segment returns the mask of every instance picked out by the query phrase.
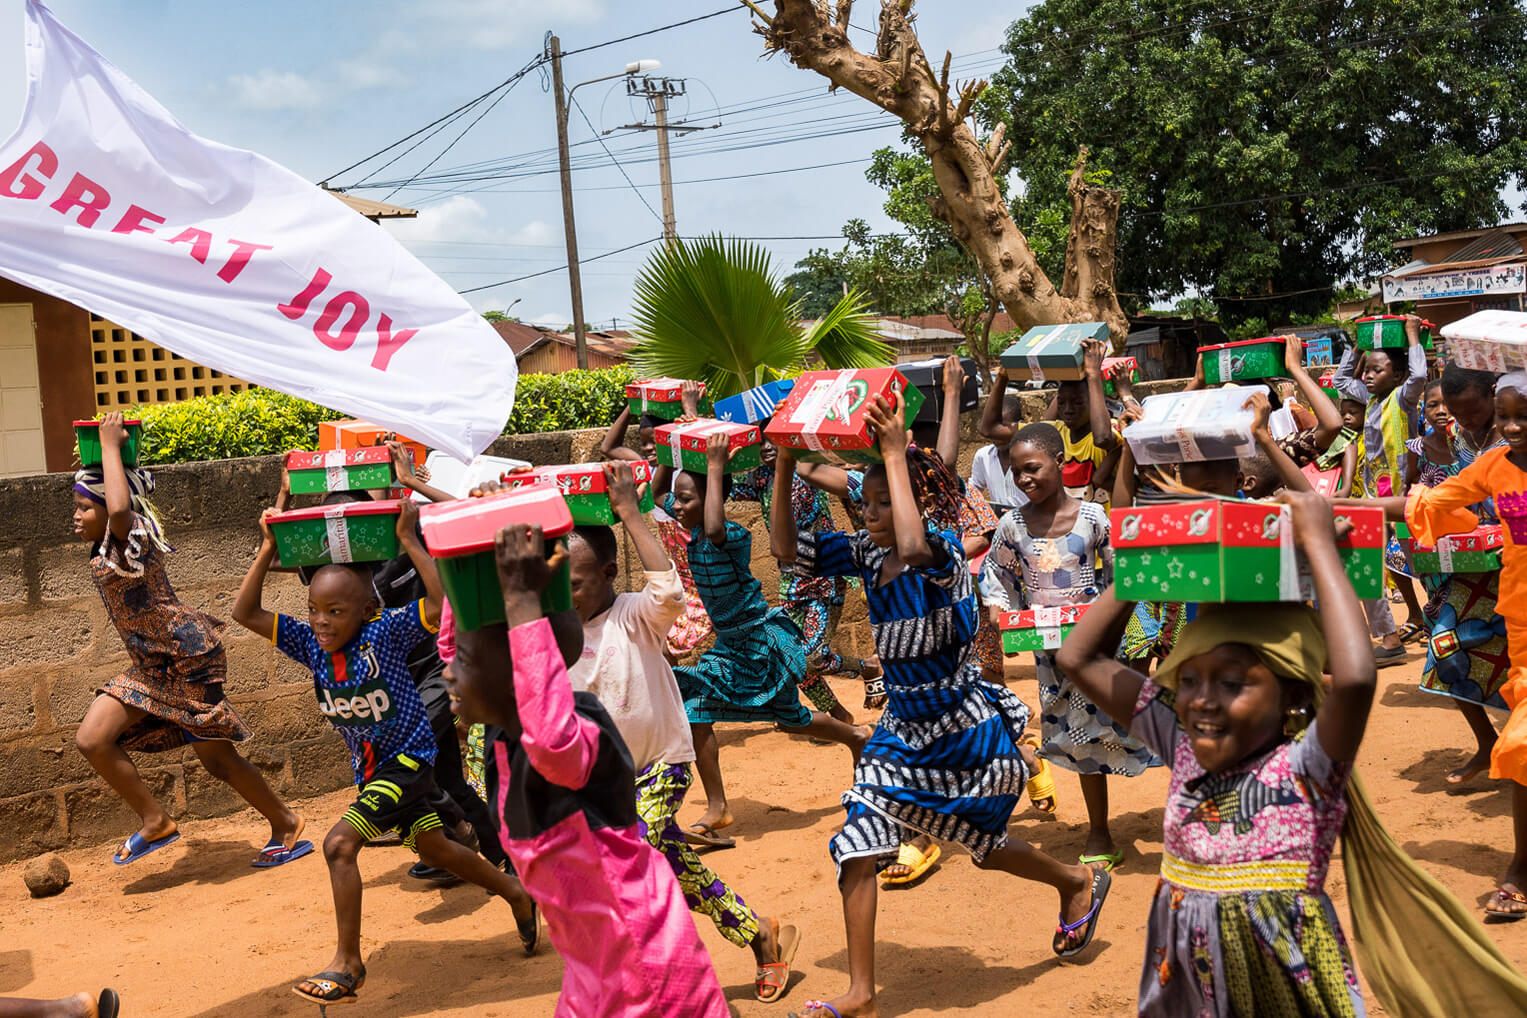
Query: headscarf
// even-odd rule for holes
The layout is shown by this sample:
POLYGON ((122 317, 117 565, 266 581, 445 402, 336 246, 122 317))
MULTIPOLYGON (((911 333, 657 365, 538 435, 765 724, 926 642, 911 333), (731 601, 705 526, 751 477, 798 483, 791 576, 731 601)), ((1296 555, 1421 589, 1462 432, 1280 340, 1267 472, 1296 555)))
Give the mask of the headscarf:
MULTIPOLYGON (((123 466, 130 497, 131 510, 141 518, 149 538, 160 551, 167 552, 173 550, 167 543, 163 535, 163 528, 156 509, 148 500, 147 496, 153 493, 155 485, 151 472, 144 468, 133 466, 123 466)), ((99 467, 89 467, 77 471, 74 476, 73 490, 98 505, 106 507, 106 487, 103 469, 99 467)))
MULTIPOLYGON (((1385 1012, 1401 1018, 1432 1018, 1439 1015, 1498 1015, 1527 1013, 1527 980, 1505 957, 1461 903, 1399 847, 1376 816, 1362 784, 1354 772, 1347 792, 1348 812, 1341 838, 1354 945, 1360 964, 1385 1012)), ((1314 609, 1295 603, 1203 604, 1154 678, 1158 684, 1175 689, 1182 662, 1226 643, 1245 645, 1279 678, 1310 683, 1317 706, 1325 696, 1321 675, 1326 662, 1326 642, 1314 609)))
POLYGON ((1497 380, 1495 390, 1496 395, 1508 390, 1513 390, 1520 394, 1527 395, 1527 371, 1518 370, 1503 375, 1497 380))

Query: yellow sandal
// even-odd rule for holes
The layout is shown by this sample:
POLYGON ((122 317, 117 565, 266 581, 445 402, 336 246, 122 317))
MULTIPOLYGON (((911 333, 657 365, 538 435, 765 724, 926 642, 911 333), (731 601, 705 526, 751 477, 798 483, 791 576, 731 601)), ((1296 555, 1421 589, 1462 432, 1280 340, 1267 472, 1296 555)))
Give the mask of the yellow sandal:
POLYGON ((1027 794, 1036 809, 1043 813, 1055 814, 1058 802, 1052 769, 1048 761, 1038 755, 1040 741, 1038 737, 1031 734, 1023 740, 1023 744, 1035 750, 1036 765, 1026 785, 1027 794), (1048 807, 1042 804, 1048 801, 1048 807))
POLYGON ((925 850, 920 850, 912 843, 902 843, 898 850, 897 864, 908 867, 910 872, 903 876, 881 876, 882 886, 893 886, 913 883, 923 876, 941 857, 941 850, 937 843, 933 843, 925 850))

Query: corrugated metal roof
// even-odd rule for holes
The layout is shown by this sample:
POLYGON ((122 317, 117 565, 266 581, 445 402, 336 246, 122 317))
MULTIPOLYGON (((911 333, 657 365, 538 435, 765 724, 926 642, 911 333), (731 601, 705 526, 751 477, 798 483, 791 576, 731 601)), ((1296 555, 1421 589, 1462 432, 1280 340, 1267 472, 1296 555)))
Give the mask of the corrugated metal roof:
POLYGON ((381 219, 414 218, 418 216, 418 210, 371 200, 346 193, 326 189, 338 199, 357 212, 374 221, 381 219))
POLYGON ((1527 222, 1516 222, 1468 230, 1453 231, 1426 236, 1418 236, 1395 241, 1393 246, 1402 249, 1435 242, 1449 240, 1468 241, 1495 230, 1503 230, 1519 232, 1527 231, 1527 222))
POLYGON ((1500 228, 1488 232, 1449 255, 1443 264, 1448 264, 1476 260, 1501 258, 1521 254, 1523 250, 1522 245, 1511 235, 1500 228))

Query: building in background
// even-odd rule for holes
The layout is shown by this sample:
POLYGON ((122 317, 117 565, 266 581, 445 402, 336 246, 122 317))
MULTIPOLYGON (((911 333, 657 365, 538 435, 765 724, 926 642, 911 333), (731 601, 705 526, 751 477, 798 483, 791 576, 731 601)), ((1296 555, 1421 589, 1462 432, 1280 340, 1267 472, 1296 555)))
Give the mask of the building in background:
POLYGON ((1398 241, 1394 247, 1410 253, 1412 261, 1384 275, 1381 281, 1383 303, 1390 304, 1414 302, 1417 313, 1441 327, 1480 310, 1527 310, 1523 300, 1527 287, 1527 223, 1512 223, 1486 228, 1450 232, 1398 241))
MULTIPOLYGON (((555 331, 515 321, 492 322, 494 328, 511 348, 521 374, 554 374, 577 369, 576 341, 573 333, 555 331)), ((594 370, 618 366, 626 363, 637 341, 625 330, 586 331, 589 369, 594 370)))

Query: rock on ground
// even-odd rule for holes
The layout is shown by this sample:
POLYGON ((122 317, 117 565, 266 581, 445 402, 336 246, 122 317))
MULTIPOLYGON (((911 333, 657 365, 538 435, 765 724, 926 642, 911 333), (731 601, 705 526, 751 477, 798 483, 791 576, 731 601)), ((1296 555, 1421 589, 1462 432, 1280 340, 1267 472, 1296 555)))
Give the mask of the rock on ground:
POLYGON ((26 866, 23 873, 23 880, 33 897, 39 898, 60 894, 70 882, 70 871, 63 859, 57 853, 48 853, 31 860, 26 866))

